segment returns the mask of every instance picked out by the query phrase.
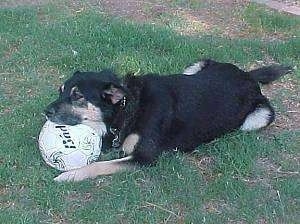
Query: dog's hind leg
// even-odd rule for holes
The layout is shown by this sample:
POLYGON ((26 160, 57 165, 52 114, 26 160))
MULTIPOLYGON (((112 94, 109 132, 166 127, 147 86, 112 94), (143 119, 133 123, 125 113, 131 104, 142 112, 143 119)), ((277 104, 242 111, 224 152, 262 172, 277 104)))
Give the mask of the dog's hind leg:
POLYGON ((209 59, 205 59, 188 66, 188 67, 185 68, 182 74, 187 75, 194 75, 201 71, 208 66, 213 64, 217 62, 214 61, 209 59))
POLYGON ((94 178, 101 175, 107 175, 128 170, 133 170, 135 166, 132 162, 133 157, 132 156, 128 156, 123 158, 113 160, 96 162, 88 165, 81 168, 68 171, 61 174, 55 178, 54 179, 55 181, 60 182, 75 182, 84 180, 90 178, 94 178))
POLYGON ((244 122, 240 128, 240 130, 244 131, 248 131, 257 130, 259 129, 267 126, 273 122, 275 118, 275 114, 274 111, 269 102, 264 96, 262 99, 262 101, 264 101, 257 105, 257 106, 254 111, 248 114, 244 121, 244 122))

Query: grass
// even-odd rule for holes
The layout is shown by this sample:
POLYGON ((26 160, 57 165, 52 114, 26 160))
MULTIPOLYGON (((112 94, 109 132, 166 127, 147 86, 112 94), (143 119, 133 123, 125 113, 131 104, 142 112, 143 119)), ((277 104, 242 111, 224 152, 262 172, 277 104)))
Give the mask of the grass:
POLYGON ((300 32, 300 18, 296 16, 289 16, 281 14, 273 10, 267 10, 263 7, 255 4, 250 4, 245 10, 244 12, 246 21, 251 25, 256 32, 261 32, 280 33, 287 35, 288 35, 288 37, 292 36, 290 35, 299 36, 300 32))
MULTIPOLYGON (((98 70, 109 67, 122 75, 128 71, 136 71, 169 73, 181 71, 184 66, 202 57, 211 57, 222 61, 233 62, 245 67, 257 60, 264 60, 270 57, 281 63, 287 63, 299 67, 299 37, 290 38, 285 41, 270 42, 248 39, 225 39, 217 36, 189 37, 180 36, 167 28, 148 25, 141 25, 110 18, 93 10, 86 10, 80 13, 72 13, 64 8, 59 8, 54 5, 39 7, 21 7, 10 9, 0 9, 0 83, 0 115, 1 140, 0 151, 0 223, 7 223, 201 223, 253 223, 265 220, 268 223, 297 223, 299 219, 299 177, 291 173, 279 173, 275 170, 281 165, 283 171, 299 171, 299 164, 295 159, 299 154, 299 132, 293 131, 279 133, 269 136, 258 133, 232 133, 209 144, 201 146, 191 155, 185 155, 178 153, 164 155, 155 167, 140 169, 133 173, 123 173, 108 177, 100 177, 95 180, 78 183, 60 184, 54 183, 52 179, 58 172, 46 166, 37 149, 36 140, 43 121, 41 114, 45 105, 57 97, 57 86, 76 70, 98 70), (199 165, 199 160, 208 156, 214 159, 210 166, 199 165), (266 163, 258 164, 259 158, 267 158, 266 163)), ((288 24, 292 23, 293 18, 281 16, 288 24)), ((300 79, 299 68, 292 79, 300 79)), ((291 32, 282 28, 282 32, 291 32)), ((271 18, 273 24, 278 24, 271 18)))

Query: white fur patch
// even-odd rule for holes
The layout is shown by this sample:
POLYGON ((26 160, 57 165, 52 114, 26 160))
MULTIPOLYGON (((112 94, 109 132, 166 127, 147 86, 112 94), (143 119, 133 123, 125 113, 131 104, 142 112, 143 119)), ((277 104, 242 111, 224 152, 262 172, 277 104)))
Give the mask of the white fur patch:
POLYGON ((135 149, 136 144, 138 143, 139 139, 140 138, 138 134, 131 134, 127 136, 124 141, 122 147, 122 149, 125 153, 127 155, 131 154, 135 149))
POLYGON ((62 93, 63 91, 64 93, 65 86, 63 85, 60 87, 62 93))
POLYGON ((103 136, 104 135, 107 133, 107 129, 105 123, 103 122, 102 113, 100 109, 92 104, 93 103, 88 102, 87 105, 87 107, 74 107, 72 108, 74 113, 80 115, 82 118, 82 124, 89 126, 95 130, 100 134, 103 136))
POLYGON ((259 129, 268 125, 269 122, 272 115, 272 112, 267 108, 257 108, 256 110, 247 116, 243 124, 240 128, 240 130, 244 131, 248 131, 255 130, 259 129))
POLYGON ((183 72, 184 75, 193 75, 202 70, 205 66, 205 62, 204 61, 200 61, 196 63, 195 63, 192 65, 186 68, 185 69, 183 72))

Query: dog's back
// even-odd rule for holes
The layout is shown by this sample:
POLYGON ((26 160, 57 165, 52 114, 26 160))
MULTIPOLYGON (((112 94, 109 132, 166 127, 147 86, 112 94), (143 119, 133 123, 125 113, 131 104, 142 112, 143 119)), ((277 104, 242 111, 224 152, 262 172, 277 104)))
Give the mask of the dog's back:
POLYGON ((261 93, 258 83, 250 77, 249 73, 245 72, 230 64, 218 63, 203 70, 196 75, 187 76, 185 75, 174 75, 166 76, 148 75, 138 78, 142 84, 141 97, 141 108, 143 108, 137 118, 137 123, 144 126, 138 128, 143 129, 149 119, 147 112, 152 116, 153 112, 145 111, 147 107, 157 113, 156 120, 160 120, 160 128, 162 148, 173 148, 177 147, 185 151, 192 150, 201 143, 209 142, 213 139, 240 127, 241 127, 247 115, 255 110, 258 105, 262 103, 268 103, 266 98, 261 93))

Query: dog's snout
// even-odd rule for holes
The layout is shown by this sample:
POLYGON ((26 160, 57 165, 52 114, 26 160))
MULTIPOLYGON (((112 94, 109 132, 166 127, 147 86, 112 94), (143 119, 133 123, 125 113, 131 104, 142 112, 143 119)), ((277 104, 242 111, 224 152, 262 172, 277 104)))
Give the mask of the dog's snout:
POLYGON ((55 113, 56 112, 54 108, 53 107, 49 107, 44 110, 46 111, 44 111, 46 116, 48 117, 52 117, 55 113))

